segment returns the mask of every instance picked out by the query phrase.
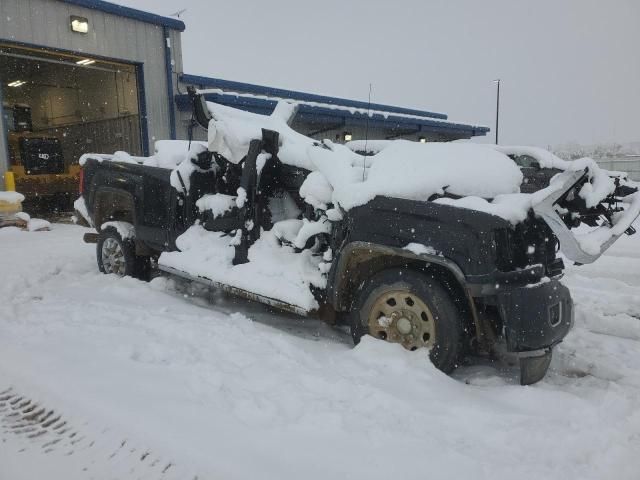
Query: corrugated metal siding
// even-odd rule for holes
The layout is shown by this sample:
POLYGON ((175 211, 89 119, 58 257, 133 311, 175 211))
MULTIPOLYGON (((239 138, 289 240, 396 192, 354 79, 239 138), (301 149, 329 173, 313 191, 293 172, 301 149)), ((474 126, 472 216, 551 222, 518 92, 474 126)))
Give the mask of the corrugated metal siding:
MULTIPOLYGON (((166 77, 163 27, 64 3, 54 0, 0 0, 0 41, 5 40, 52 48, 84 53, 134 63, 143 63, 144 70, 147 116, 150 150, 152 152, 154 139, 170 138, 166 77), (89 18, 89 33, 85 35, 71 32, 69 25, 71 14, 89 18)), ((180 37, 179 32, 171 31, 175 69, 182 69, 180 37)), ((0 153, 3 149, 4 138, 0 142, 0 153)))

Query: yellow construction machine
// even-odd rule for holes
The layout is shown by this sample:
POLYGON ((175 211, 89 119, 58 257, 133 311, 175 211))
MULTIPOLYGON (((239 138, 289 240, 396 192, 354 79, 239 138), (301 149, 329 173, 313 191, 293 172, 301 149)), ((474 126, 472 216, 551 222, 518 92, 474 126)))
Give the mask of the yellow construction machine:
POLYGON ((78 164, 73 165, 65 161, 60 139, 55 136, 33 132, 33 126, 31 116, 31 108, 26 104, 3 105, 9 150, 9 168, 5 176, 5 189, 18 191, 24 195, 28 201, 54 201, 56 205, 69 206, 76 195, 78 190, 80 168, 78 164))

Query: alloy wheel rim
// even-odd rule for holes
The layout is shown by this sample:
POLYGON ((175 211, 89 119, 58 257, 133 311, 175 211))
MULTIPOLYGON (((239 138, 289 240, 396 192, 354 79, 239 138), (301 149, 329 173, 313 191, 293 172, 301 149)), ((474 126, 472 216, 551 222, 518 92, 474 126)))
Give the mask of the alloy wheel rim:
POLYGON ((107 274, 113 273, 121 276, 125 276, 126 266, 126 262, 123 250, 119 242, 113 238, 108 238, 102 243, 101 255, 103 267, 107 274))

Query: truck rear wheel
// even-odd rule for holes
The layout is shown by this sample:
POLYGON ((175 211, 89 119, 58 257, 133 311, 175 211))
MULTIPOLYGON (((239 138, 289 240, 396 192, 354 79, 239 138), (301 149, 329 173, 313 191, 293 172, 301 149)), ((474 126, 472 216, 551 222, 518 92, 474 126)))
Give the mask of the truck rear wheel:
POLYGON ((434 277, 403 269, 390 269, 377 273, 365 282, 356 299, 350 314, 350 324, 353 341, 357 344, 363 335, 368 334, 379 339, 399 344, 411 351, 429 347, 431 362, 446 374, 455 369, 463 350, 463 318, 446 289, 434 277))
POLYGON ((114 274, 120 276, 132 276, 144 280, 148 278, 150 267, 150 258, 135 255, 135 244, 132 238, 123 238, 115 227, 109 226, 100 231, 97 244, 97 261, 99 269, 102 273, 109 274, 114 274))

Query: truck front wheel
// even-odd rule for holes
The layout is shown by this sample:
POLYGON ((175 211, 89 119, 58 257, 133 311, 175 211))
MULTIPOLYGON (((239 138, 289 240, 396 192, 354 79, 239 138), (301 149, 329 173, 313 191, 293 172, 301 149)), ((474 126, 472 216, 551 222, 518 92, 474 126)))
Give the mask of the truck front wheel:
POLYGON ((447 290, 434 277, 405 269, 390 269, 377 273, 365 282, 355 300, 350 316, 350 324, 353 341, 357 344, 363 335, 368 334, 376 338, 399 344, 412 351, 424 348, 430 349, 430 359, 436 367, 446 373, 450 373, 457 365, 463 349, 463 318, 447 290))
POLYGON ((149 272, 149 258, 135 255, 135 244, 132 238, 123 238, 116 228, 112 226, 108 226, 100 231, 97 244, 97 261, 99 269, 102 273, 109 274, 115 274, 119 276, 131 276, 145 280, 149 272))

